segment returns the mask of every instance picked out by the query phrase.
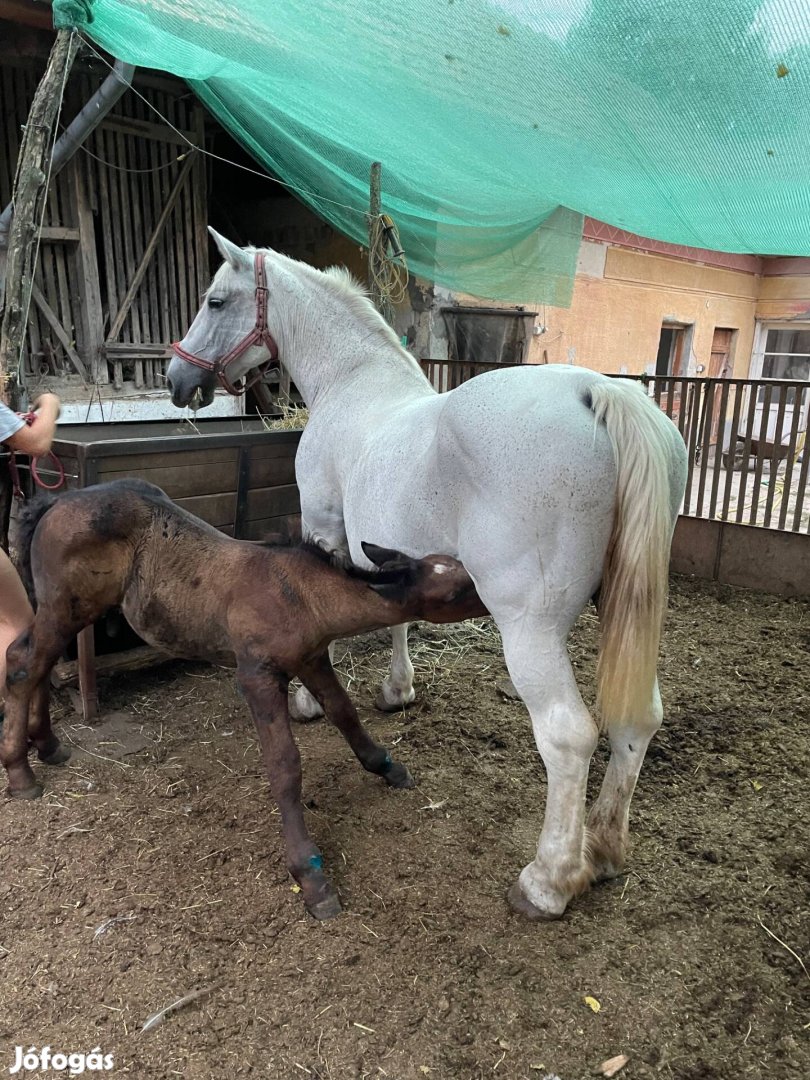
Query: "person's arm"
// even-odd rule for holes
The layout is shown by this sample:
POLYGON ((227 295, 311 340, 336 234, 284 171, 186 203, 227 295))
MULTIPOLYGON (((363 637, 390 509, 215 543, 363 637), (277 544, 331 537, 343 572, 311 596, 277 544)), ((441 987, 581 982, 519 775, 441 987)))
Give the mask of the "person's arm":
POLYGON ((5 440, 6 444, 13 449, 31 456, 42 456, 48 453, 53 441, 60 409, 60 400, 55 394, 45 393, 35 401, 33 409, 35 415, 31 424, 23 427, 5 440))

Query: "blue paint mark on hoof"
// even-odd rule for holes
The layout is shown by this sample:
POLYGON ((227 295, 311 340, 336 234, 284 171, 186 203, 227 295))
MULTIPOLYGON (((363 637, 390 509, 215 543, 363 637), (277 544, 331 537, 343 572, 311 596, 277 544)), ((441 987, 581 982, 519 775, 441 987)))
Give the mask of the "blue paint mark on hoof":
POLYGON ((321 854, 316 854, 309 857, 309 866, 316 870, 322 870, 323 866, 323 860, 321 854))

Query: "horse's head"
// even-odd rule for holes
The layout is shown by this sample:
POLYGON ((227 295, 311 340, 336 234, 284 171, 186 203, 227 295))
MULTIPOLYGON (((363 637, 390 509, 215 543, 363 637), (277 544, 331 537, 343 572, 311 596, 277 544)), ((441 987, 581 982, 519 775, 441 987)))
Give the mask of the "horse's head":
POLYGON ((217 380, 232 393, 241 392, 235 385, 251 369, 275 359, 278 350, 265 325, 267 303, 264 256, 238 247, 214 231, 209 229, 224 260, 204 298, 203 303, 185 337, 174 346, 174 354, 167 371, 167 383, 174 406, 185 407, 200 392, 200 408, 212 403, 217 380))

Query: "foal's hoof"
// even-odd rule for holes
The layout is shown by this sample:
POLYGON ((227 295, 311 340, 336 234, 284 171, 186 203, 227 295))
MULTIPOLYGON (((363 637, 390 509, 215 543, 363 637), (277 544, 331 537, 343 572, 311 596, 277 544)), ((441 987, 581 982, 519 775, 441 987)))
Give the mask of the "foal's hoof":
POLYGON ((410 789, 415 787, 415 780, 405 765, 399 762, 392 762, 387 770, 382 774, 385 781, 390 787, 397 789, 410 789))
POLYGON ((335 917, 342 913, 342 907, 337 893, 333 893, 314 904, 307 906, 307 909, 314 918, 320 921, 324 921, 335 917))
POLYGON ((38 751, 39 760, 45 764, 52 766, 59 766, 67 762, 71 757, 71 749, 55 739, 55 746, 47 752, 38 751))
POLYGON ((526 898, 518 882, 515 882, 507 892, 507 901, 514 912, 533 921, 554 921, 562 916, 562 912, 558 914, 543 911, 526 898))
POLYGON ((15 790, 9 790, 10 798, 14 800, 33 800, 41 798, 43 794, 43 787, 39 784, 35 783, 29 787, 15 790))

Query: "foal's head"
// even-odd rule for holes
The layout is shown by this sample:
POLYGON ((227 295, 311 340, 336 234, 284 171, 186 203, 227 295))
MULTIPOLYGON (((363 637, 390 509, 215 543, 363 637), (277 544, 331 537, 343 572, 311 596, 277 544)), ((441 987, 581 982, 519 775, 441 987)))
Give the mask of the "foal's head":
POLYGON ((365 554, 379 569, 385 581, 371 583, 371 587, 385 598, 402 605, 405 614, 438 623, 458 621, 488 614, 478 596, 474 583, 462 564, 451 556, 439 554, 413 559, 399 551, 363 542, 362 547, 365 554))

